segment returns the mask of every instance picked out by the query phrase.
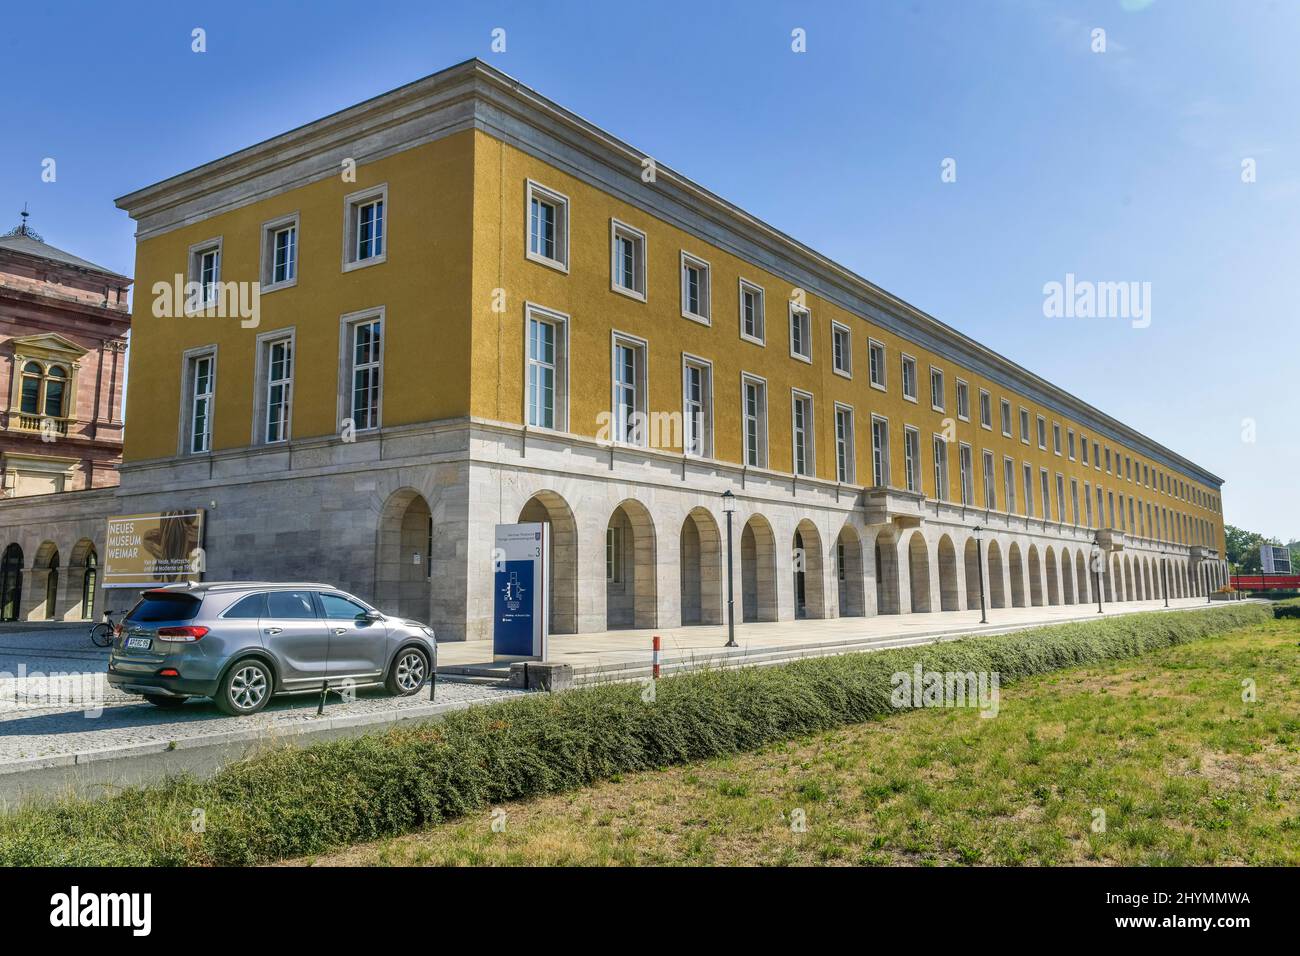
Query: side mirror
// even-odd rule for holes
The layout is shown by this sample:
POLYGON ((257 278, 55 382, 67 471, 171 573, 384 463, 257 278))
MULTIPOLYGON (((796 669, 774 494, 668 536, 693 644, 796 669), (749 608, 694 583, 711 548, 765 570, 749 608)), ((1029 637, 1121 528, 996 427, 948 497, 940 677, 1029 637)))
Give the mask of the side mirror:
POLYGON ((368 610, 361 615, 361 619, 370 622, 378 622, 383 620, 383 614, 376 610, 368 610))

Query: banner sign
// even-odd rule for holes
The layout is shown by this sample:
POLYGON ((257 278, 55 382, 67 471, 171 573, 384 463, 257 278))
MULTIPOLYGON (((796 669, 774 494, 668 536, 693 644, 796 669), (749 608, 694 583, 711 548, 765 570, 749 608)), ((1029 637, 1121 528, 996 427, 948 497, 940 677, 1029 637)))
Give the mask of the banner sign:
POLYGON ((1289 575, 1293 573, 1289 548, 1269 545, 1260 545, 1260 552, 1263 573, 1289 575))
POLYGON ((545 659, 549 625, 549 523, 500 524, 496 526, 493 561, 495 590, 493 640, 494 659, 545 659))
POLYGON ((204 564, 202 551, 204 510, 191 510, 108 517, 102 573, 103 586, 144 588, 166 584, 201 580, 204 564))

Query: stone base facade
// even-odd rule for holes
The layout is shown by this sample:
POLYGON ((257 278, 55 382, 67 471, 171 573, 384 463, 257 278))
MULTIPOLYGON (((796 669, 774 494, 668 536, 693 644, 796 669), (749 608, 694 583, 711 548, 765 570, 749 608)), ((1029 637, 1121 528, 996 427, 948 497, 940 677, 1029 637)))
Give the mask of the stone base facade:
MULTIPOLYGON (((495 524, 549 520, 552 531, 551 629, 555 634, 724 623, 727 605, 728 520, 720 496, 729 489, 737 496, 730 524, 732 597, 737 622, 945 611, 980 607, 981 569, 988 608, 1095 602, 1098 579, 1104 600, 1160 600, 1167 584, 1171 597, 1205 595, 1227 581, 1226 565, 1216 552, 1128 537, 1119 529, 1092 530, 925 499, 904 491, 843 485, 489 422, 461 420, 383 430, 349 443, 326 439, 124 466, 120 489, 0 502, 0 547, 14 541, 33 562, 25 569, 20 618, 43 619, 40 554, 102 550, 106 516, 204 507, 206 579, 318 581, 340 586, 389 611, 431 622, 442 640, 490 640, 494 602, 492 570, 495 524), (1098 576, 1091 565, 1094 549, 1101 556, 1098 576)), ((111 588, 96 605, 123 609, 137 592, 111 588)), ((81 608, 69 591, 55 603, 55 617, 75 617, 81 608)))

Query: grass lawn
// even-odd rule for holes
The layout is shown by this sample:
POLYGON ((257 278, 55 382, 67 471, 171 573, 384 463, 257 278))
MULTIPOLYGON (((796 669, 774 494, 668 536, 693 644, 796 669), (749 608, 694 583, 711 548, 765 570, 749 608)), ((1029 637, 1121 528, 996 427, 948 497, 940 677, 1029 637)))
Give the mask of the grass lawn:
POLYGON ((475 815, 412 834, 301 860, 305 863, 370 865, 973 864, 1046 865, 1073 864, 1300 864, 1300 621, 1280 620, 1112 664, 1056 672, 1002 688, 999 716, 985 720, 969 709, 911 711, 726 759, 632 775, 580 791, 504 805, 504 830, 494 832, 491 814, 475 815), (1243 681, 1254 681, 1255 703, 1243 702, 1243 681), (1105 832, 1094 832, 1095 811, 1105 811, 1105 832), (802 832, 791 825, 801 811, 806 824, 802 832))

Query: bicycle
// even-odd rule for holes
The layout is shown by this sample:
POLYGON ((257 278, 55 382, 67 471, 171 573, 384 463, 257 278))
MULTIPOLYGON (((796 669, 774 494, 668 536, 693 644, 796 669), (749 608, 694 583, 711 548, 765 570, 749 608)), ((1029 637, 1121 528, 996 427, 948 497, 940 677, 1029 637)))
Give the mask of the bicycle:
POLYGON ((106 648, 112 645, 115 634, 115 629, 112 621, 111 612, 105 612, 103 621, 92 626, 90 630, 90 638, 95 646, 106 648))

